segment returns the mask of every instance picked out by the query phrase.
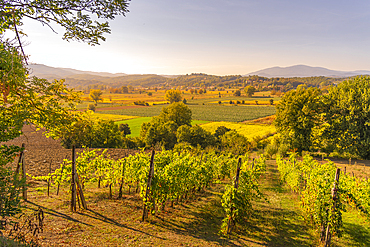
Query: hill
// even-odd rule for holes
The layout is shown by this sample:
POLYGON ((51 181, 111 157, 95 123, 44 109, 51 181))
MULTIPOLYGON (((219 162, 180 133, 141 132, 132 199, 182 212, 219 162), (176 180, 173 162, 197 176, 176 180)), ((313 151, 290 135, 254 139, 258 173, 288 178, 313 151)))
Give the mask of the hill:
POLYGON ((341 71, 331 70, 326 68, 320 67, 313 67, 305 65, 296 65, 288 67, 274 67, 261 70, 250 73, 244 76, 252 75, 256 75, 266 77, 310 77, 316 76, 335 77, 347 77, 359 75, 370 75, 370 71, 365 71, 361 70, 355 71, 341 71))

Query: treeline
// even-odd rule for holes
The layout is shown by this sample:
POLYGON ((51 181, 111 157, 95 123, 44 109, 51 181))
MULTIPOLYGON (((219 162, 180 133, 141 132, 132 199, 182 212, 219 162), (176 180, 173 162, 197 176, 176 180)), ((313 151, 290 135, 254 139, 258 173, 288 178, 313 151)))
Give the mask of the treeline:
POLYGON ((204 73, 195 73, 191 74, 169 77, 157 75, 131 75, 116 77, 106 77, 87 75, 80 75, 69 78, 66 78, 66 82, 69 86, 80 90, 99 89, 103 90, 111 88, 119 88, 130 85, 141 88, 156 87, 166 89, 181 87, 185 89, 194 88, 199 88, 215 90, 221 90, 233 88, 243 88, 249 85, 254 86, 259 91, 268 91, 273 90, 282 92, 286 92, 290 90, 295 89, 300 85, 305 85, 309 87, 317 87, 325 89, 344 80, 346 78, 323 77, 325 76, 311 77, 275 78, 270 78, 253 75, 249 76, 233 75, 221 76, 202 74, 204 73))

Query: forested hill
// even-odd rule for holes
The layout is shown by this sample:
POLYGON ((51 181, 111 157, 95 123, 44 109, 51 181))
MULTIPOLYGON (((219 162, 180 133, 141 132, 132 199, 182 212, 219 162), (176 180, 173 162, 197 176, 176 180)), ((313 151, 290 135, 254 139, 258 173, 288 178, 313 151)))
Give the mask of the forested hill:
POLYGON ((305 84, 310 87, 319 87, 332 85, 339 82, 344 80, 346 78, 337 78, 320 76, 316 77, 304 77, 282 78, 270 78, 253 75, 253 76, 230 75, 228 76, 219 76, 203 74, 194 74, 179 76, 175 78, 169 79, 168 85, 175 86, 198 87, 214 87, 221 88, 219 87, 227 88, 244 87, 248 85, 252 85, 258 88, 272 87, 276 87, 284 91, 292 89, 296 87, 301 84, 305 84))
POLYGON ((91 88, 98 88, 102 89, 111 88, 118 88, 130 85, 136 87, 156 87, 160 88, 187 87, 212 88, 225 88, 240 88, 251 84, 259 90, 273 89, 281 91, 287 91, 296 87, 301 84, 305 84, 310 87, 322 87, 329 86, 344 80, 346 78, 328 77, 321 76, 311 77, 270 78, 254 75, 245 76, 239 75, 231 75, 223 76, 209 75, 201 73, 195 73, 177 76, 170 76, 150 74, 136 75, 117 74, 94 72, 73 70, 73 69, 55 68, 43 65, 30 65, 33 75, 50 80, 59 79, 65 79, 68 85, 79 90, 87 90, 91 88))

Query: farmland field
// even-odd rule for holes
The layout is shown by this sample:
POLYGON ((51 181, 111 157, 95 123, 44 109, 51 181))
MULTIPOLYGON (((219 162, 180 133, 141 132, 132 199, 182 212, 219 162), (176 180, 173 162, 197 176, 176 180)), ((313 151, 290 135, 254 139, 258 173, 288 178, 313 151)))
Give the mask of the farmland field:
MULTIPOLYGON (((131 134, 127 136, 135 137, 140 136, 140 132, 142 123, 150 121, 152 117, 137 117, 139 118, 135 118, 121 121, 117 121, 116 124, 126 123, 129 125, 131 132, 131 134)), ((193 120, 191 125, 208 123, 208 121, 193 120)))
MULTIPOLYGON (((217 121, 240 122, 255 119, 268 116, 275 114, 275 106, 262 106, 222 105, 192 105, 188 105, 192 112, 192 118, 198 120, 213 121, 217 121)), ((106 114, 127 115, 134 116, 151 117, 159 115, 164 105, 156 105, 155 106, 136 108, 125 109, 104 111, 99 111, 99 113, 106 114)))
POLYGON ((224 122, 210 122, 212 123, 203 124, 202 127, 206 130, 212 132, 210 133, 214 133, 219 126, 224 126, 230 129, 235 129, 239 134, 243 135, 249 139, 251 141, 254 137, 261 136, 261 137, 270 134, 275 133, 276 131, 275 127, 273 125, 251 124, 238 123, 224 122))

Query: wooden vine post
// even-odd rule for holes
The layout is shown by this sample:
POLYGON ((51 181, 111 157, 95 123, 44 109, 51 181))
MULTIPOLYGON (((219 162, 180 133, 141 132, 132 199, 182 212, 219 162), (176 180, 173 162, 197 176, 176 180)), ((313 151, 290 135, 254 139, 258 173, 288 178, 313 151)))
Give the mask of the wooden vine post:
MULTIPOLYGON (((339 182, 340 169, 338 167, 336 171, 334 183, 332 191, 332 197, 333 201, 332 208, 332 215, 334 215, 336 207, 337 195, 338 186, 339 182)), ((326 247, 330 246, 331 238, 332 235, 330 231, 330 224, 328 224, 327 227, 326 232, 325 243, 325 247, 326 247)))
POLYGON ((26 144, 22 143, 22 150, 19 157, 16 169, 16 176, 18 176, 20 171, 20 167, 22 166, 22 179, 24 180, 24 184, 22 186, 22 193, 24 201, 27 201, 27 193, 26 180, 26 176, 25 159, 25 155, 24 151, 25 145, 26 144))
MULTIPOLYGON (((237 166, 236 177, 235 176, 234 186, 235 190, 237 190, 239 183, 239 179, 241 167, 241 158, 239 158, 237 166)), ((227 228, 227 234, 230 234, 231 232, 232 227, 235 223, 233 218, 232 217, 233 212, 234 208, 232 206, 230 210, 231 212, 230 217, 228 221, 227 228)))
POLYGON ((118 198, 120 199, 122 198, 123 190, 124 176, 125 172, 126 160, 126 158, 124 162, 122 165, 122 172, 121 176, 122 175, 120 183, 119 193, 118 198))
POLYGON ((73 144, 72 149, 72 165, 71 190, 71 203, 70 208, 72 212, 76 212, 76 180, 75 182, 76 175, 76 171, 75 154, 75 147, 73 144))
POLYGON ((154 175, 154 158, 155 152, 153 149, 152 151, 150 165, 150 167, 148 177, 146 192, 145 197, 143 208, 142 222, 143 221, 148 217, 148 210, 146 206, 146 201, 147 203, 150 192, 152 178, 154 175))

